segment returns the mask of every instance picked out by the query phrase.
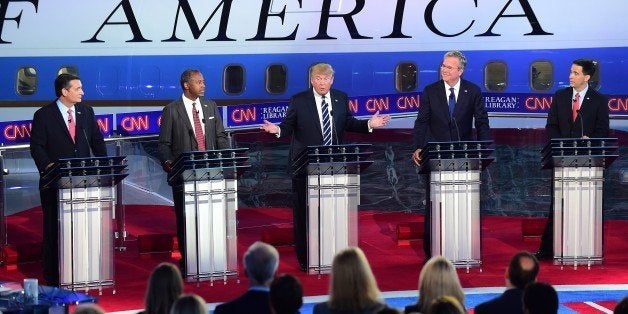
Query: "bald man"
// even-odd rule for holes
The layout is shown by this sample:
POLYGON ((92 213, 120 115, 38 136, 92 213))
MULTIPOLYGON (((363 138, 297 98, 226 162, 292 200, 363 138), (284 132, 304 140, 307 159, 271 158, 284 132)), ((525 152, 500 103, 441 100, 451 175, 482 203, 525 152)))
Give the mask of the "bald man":
POLYGON ((530 283, 535 282, 539 271, 539 265, 535 256, 527 251, 522 251, 513 256, 507 269, 505 278, 506 284, 506 291, 501 295, 486 302, 482 303, 475 307, 474 313, 479 314, 506 313, 519 314, 523 314, 523 307, 522 298, 525 287, 530 283))

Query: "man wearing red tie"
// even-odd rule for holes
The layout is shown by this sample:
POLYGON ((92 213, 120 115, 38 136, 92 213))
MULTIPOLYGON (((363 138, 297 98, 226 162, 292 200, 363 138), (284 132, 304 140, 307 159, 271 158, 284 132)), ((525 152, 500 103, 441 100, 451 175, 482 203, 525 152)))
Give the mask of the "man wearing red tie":
MULTIPOLYGON (((546 124, 546 131, 549 139, 560 138, 601 138, 608 137, 609 131, 609 115, 608 102, 605 96, 598 92, 588 84, 596 69, 593 60, 578 59, 572 62, 569 78, 570 87, 558 90, 553 97, 546 124)), ((552 212, 553 204, 551 204, 549 217, 541 241, 539 251, 535 254, 538 259, 553 259, 553 216, 552 212)))
MULTIPOLYGON (((79 77, 71 74, 59 74, 54 82, 57 100, 37 110, 34 115, 31 131, 30 152, 41 175, 53 166, 59 159, 66 158, 89 157, 92 151, 94 156, 106 156, 107 152, 103 137, 97 125, 93 109, 86 105, 81 104, 83 93, 82 85, 79 77)), ((58 225, 58 197, 56 188, 44 188, 40 178, 40 196, 43 214, 43 239, 42 258, 44 277, 48 285, 59 286, 58 225)))
MULTIPOLYGON (((180 83, 183 90, 182 97, 166 105, 163 110, 158 141, 158 151, 160 160, 165 171, 170 173, 174 161, 179 155, 186 152, 212 150, 229 148, 229 144, 216 103, 212 100, 204 98, 205 88, 205 83, 202 73, 196 69, 186 69, 181 76, 180 83)), ((182 256, 180 263, 181 270, 185 270, 184 206, 183 186, 179 185, 172 186, 174 207, 175 209, 178 245, 182 256)))

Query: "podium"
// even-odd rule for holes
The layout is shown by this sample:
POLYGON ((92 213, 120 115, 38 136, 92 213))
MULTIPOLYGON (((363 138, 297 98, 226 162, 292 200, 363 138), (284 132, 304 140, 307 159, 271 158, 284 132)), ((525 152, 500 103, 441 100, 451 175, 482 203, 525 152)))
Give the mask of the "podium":
POLYGON ((59 267, 60 287, 73 290, 83 288, 88 289, 97 288, 102 294, 102 288, 108 286, 114 286, 114 277, 112 223, 116 194, 115 187, 126 175, 125 156, 113 156, 109 157, 95 157, 62 159, 42 175, 43 189, 58 189, 58 195, 59 267))
POLYGON ((554 263, 562 265, 573 264, 575 268, 580 264, 585 264, 589 267, 593 264, 603 263, 603 172, 617 157, 617 138, 564 138, 553 139, 542 149, 542 169, 553 169, 552 190, 553 215, 554 221, 553 235, 554 263))
POLYGON ((248 159, 246 147, 237 149, 230 149, 183 153, 173 162, 173 168, 168 178, 168 183, 173 186, 182 184, 184 196, 184 219, 186 252, 180 252, 186 256, 185 281, 193 281, 212 280, 222 278, 226 283, 227 277, 238 275, 236 219, 237 203, 237 176, 249 166, 245 164, 248 159))
POLYGON ((368 160, 372 152, 366 150, 372 145, 368 144, 348 144, 350 145, 309 146, 294 162, 295 175, 307 172, 307 205, 308 273, 313 274, 330 273, 333 259, 337 252, 351 246, 357 246, 357 211, 360 199, 360 172, 373 162, 368 160))
POLYGON ((481 266, 481 226, 480 203, 480 173, 494 160, 491 156, 493 150, 491 141, 459 141, 457 142, 430 142, 422 149, 420 173, 429 175, 431 220, 430 224, 431 250, 433 255, 441 255, 449 260, 458 268, 465 267, 468 271, 470 267, 481 266))

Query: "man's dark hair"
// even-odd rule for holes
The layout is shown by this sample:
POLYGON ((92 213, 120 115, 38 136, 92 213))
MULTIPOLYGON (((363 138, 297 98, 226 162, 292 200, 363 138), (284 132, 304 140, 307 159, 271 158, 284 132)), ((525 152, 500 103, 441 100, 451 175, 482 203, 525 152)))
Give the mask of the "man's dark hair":
POLYGON ((269 295, 271 307, 274 309, 276 314, 296 314, 303 304, 303 289, 301 284, 297 278, 289 274, 284 274, 275 278, 271 284, 270 289, 270 295, 269 295))
POLYGON ((192 74, 198 73, 202 73, 197 69, 194 69, 191 68, 187 69, 181 74, 180 83, 182 89, 185 90, 184 84, 189 82, 191 79, 192 74))
POLYGON ((511 284, 517 288, 523 289, 529 284, 535 281, 537 276, 539 272, 539 265, 538 261, 534 255, 526 251, 521 251, 513 256, 510 262, 508 269, 508 278, 511 284), (533 267, 530 269, 524 269, 522 266, 522 259, 529 259, 533 261, 533 267))
POLYGON ((587 59, 578 59, 573 61, 573 64, 577 65, 582 67, 583 74, 586 75, 592 76, 594 75, 596 71, 596 67, 595 63, 591 60, 587 59))
POLYGON ((556 314, 558 310, 558 296, 556 290, 549 284, 541 282, 535 282, 528 285, 525 289, 523 295, 524 313, 527 309, 527 313, 532 314, 556 314))
POLYGON ((55 88, 55 93, 58 98, 62 95, 62 90, 68 88, 69 88, 71 80, 80 80, 80 78, 76 75, 71 74, 67 73, 62 73, 56 77, 54 84, 55 88))

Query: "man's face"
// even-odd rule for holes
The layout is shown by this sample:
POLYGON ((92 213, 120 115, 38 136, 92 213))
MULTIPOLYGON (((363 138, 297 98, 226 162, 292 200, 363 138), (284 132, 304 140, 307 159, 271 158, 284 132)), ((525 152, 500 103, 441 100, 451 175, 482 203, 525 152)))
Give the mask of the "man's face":
POLYGON ((455 57, 445 57, 440 67, 441 71, 441 75, 443 79, 448 85, 452 86, 456 84, 464 71, 458 67, 460 67, 460 60, 455 57))
POLYGON ((186 90, 188 98, 193 100, 199 97, 204 95, 205 91, 205 82, 202 73, 192 73, 190 79, 187 83, 183 83, 186 90))
POLYGON ((65 104, 70 106, 81 102, 84 94, 82 87, 81 80, 72 80, 67 88, 62 89, 61 101, 65 104))
POLYGON ((315 90, 319 95, 324 95, 328 93, 332 84, 333 84, 333 75, 321 74, 313 74, 311 78, 311 83, 315 90))
POLYGON ((590 76, 588 75, 583 74, 582 68, 583 67, 575 64, 572 64, 569 77, 570 86, 577 90, 577 91, 581 91, 588 83, 590 76))

